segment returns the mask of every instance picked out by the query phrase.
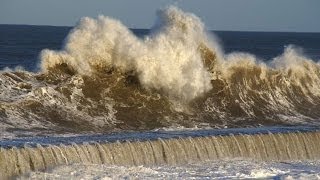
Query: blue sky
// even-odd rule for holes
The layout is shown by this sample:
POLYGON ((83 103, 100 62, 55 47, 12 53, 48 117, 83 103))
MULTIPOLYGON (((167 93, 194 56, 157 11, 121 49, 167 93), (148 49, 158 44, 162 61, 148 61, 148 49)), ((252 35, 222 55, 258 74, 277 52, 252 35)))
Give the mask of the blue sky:
POLYGON ((192 12, 201 18, 210 30, 257 31, 284 31, 307 32, 320 32, 320 0, 0 0, 0 24, 22 24, 72 26, 83 16, 97 17, 100 14, 120 19, 123 23, 132 28, 148 28, 152 26, 154 22, 156 10, 173 4, 186 11, 192 12))

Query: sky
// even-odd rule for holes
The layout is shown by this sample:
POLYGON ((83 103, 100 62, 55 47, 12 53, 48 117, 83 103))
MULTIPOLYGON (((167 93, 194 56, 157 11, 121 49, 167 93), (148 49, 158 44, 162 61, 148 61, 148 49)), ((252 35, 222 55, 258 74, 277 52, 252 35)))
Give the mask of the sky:
POLYGON ((101 14, 115 18, 120 20, 130 28, 150 28, 154 24, 156 11, 161 8, 171 5, 175 5, 184 10, 195 14, 201 18, 209 30, 250 31, 276 31, 299 32, 320 32, 320 0, 0 0, 0 24, 20 24, 43 25, 66 26, 74 26, 80 18, 85 16, 96 17, 101 14))

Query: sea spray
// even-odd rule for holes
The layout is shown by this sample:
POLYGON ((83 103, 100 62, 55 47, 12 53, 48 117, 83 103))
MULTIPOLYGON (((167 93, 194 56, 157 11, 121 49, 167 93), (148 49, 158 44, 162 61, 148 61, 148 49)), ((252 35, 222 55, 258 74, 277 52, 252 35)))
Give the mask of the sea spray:
POLYGON ((143 39, 138 38, 126 27, 120 22, 109 17, 99 16, 98 19, 82 18, 77 26, 72 30, 67 39, 63 50, 59 51, 44 50, 41 55, 42 69, 47 71, 61 64, 67 64, 68 68, 76 71, 77 73, 84 74, 107 71, 112 68, 120 69, 124 73, 131 73, 138 76, 140 84, 147 89, 154 89, 164 93, 172 98, 184 101, 189 101, 211 89, 210 74, 205 68, 201 58, 201 53, 198 48, 208 41, 205 28, 200 19, 192 14, 186 13, 174 7, 171 7, 158 13, 160 19, 156 29, 148 36, 143 39))
POLYGON ((295 125, 300 124, 319 125, 320 110, 320 65, 292 46, 285 47, 283 54, 268 61, 261 60, 254 55, 243 52, 224 54, 218 44, 206 31, 205 26, 198 17, 174 7, 169 7, 158 12, 158 18, 150 33, 142 38, 136 36, 120 22, 109 17, 100 16, 96 19, 85 17, 69 33, 61 50, 43 50, 41 54, 41 72, 34 73, 21 70, 0 72, 0 110, 1 128, 5 136, 15 135, 64 133, 95 132, 104 132, 126 130, 148 130, 158 128, 180 127, 189 128, 216 127, 243 127, 267 125, 295 125))

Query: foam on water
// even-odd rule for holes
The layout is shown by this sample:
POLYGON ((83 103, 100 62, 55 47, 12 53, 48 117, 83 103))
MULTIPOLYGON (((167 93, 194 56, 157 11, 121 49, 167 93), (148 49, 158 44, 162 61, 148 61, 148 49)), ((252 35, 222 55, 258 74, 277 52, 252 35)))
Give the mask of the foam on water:
POLYGON ((88 165, 80 164, 76 164, 68 166, 60 166, 44 172, 33 172, 17 179, 100 179, 161 179, 249 179, 253 178, 272 179, 320 179, 320 174, 319 161, 306 161, 302 162, 298 161, 274 162, 263 162, 252 160, 234 159, 232 160, 206 161, 199 163, 192 163, 183 165, 169 166, 171 165, 155 166, 117 166, 86 164, 88 165))
POLYGON ((106 142, 102 136, 94 136, 88 139, 96 142, 91 142, 81 141, 82 137, 73 137, 68 139, 74 139, 71 143, 65 138, 47 138, 47 141, 37 138, 41 144, 34 145, 35 142, 30 142, 18 139, 11 142, 2 142, 4 148, 0 148, 0 178, 6 179, 33 171, 49 170, 53 167, 64 165, 71 165, 79 163, 90 164, 101 164, 123 166, 141 165, 148 166, 160 166, 166 164, 171 166, 213 160, 217 161, 221 160, 242 158, 249 159, 254 159, 258 161, 279 161, 277 162, 300 160, 304 161, 311 160, 318 160, 320 156, 319 149, 319 132, 315 129, 311 129, 304 132, 299 132, 295 131, 289 132, 260 134, 260 133, 234 134, 230 131, 226 134, 214 135, 210 135, 210 131, 202 132, 205 136, 204 137, 192 131, 188 133, 194 136, 187 136, 188 132, 182 136, 174 133, 167 137, 158 133, 158 139, 145 137, 140 134, 140 140, 133 137, 122 139, 119 136, 117 141, 111 137, 112 142, 106 142), (62 142, 64 144, 57 144, 57 140, 62 142), (9 144, 17 144, 13 148, 9 144), (22 147, 21 142, 25 142, 22 147))
MULTIPOLYGON (((69 34, 61 50, 43 50, 40 55, 41 63, 41 71, 34 73, 19 69, 13 70, 7 69, 0 73, 0 138, 24 136, 111 132, 125 130, 153 130, 164 129, 168 130, 180 128, 184 129, 238 127, 273 125, 299 125, 303 124, 319 126, 320 108, 320 63, 308 58, 294 46, 286 47, 282 55, 265 62, 250 54, 237 52, 225 55, 214 39, 206 31, 205 26, 198 17, 174 7, 169 7, 158 12, 158 18, 150 34, 138 39, 123 23, 110 17, 100 16, 96 19, 86 17, 81 19, 69 34)), ((147 139, 107 142, 95 142, 54 144, 52 136, 48 144, 36 144, 28 143, 18 146, 4 146, 0 148, 0 175, 6 178, 32 171, 42 170, 45 172, 33 172, 24 178, 77 178, 81 176, 88 178, 193 178, 197 177, 216 178, 223 176, 230 178, 319 178, 319 133, 316 128, 303 132, 234 134, 230 133, 210 136, 180 137, 176 135, 171 138, 147 139), (292 160, 304 160, 301 163, 292 160), (253 161, 249 158, 262 161, 253 161)), ((0 144, 6 144, 5 139, 0 144)))
POLYGON ((198 17, 174 7, 169 7, 159 11, 157 20, 150 34, 142 38, 137 37, 122 23, 110 17, 100 16, 96 19, 84 17, 69 33, 61 50, 43 50, 40 55, 41 63, 41 71, 36 73, 19 70, 0 72, 0 127, 4 137, 17 135, 43 134, 116 131, 123 130, 145 130, 175 127, 193 128, 202 127, 245 127, 265 125, 319 125, 320 110, 320 64, 305 56, 297 47, 287 45, 283 54, 268 61, 264 62, 251 54, 236 52, 224 55, 219 45, 206 30, 205 26, 198 17))
POLYGON ((72 30, 67 39, 64 47, 62 51, 56 51, 44 50, 41 55, 42 70, 47 71, 59 64, 65 63, 78 73, 83 74, 93 73, 97 71, 112 67, 119 69, 124 72, 130 72, 137 75, 141 84, 146 88, 160 90, 171 97, 183 100, 190 100, 210 90, 211 88, 210 75, 202 63, 201 55, 198 49, 201 44, 207 45, 209 40, 203 24, 199 18, 191 14, 183 12, 177 8, 172 7, 158 12, 159 20, 156 27, 150 35, 142 39, 137 38, 129 29, 120 22, 111 18, 99 15, 98 19, 82 18, 78 25, 72 30))

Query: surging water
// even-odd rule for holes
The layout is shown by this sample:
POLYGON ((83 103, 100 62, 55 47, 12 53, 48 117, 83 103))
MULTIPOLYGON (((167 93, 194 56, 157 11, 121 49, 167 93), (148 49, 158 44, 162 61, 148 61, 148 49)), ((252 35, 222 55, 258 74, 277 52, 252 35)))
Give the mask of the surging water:
POLYGON ((5 178, 25 173, 30 171, 43 170, 60 165, 70 165, 75 163, 94 164, 123 165, 159 165, 164 164, 175 165, 202 161, 223 159, 244 158, 268 161, 272 160, 276 161, 295 160, 315 160, 320 158, 319 147, 319 142, 320 136, 319 132, 290 132, 292 133, 258 134, 254 134, 215 136, 172 139, 161 139, 149 141, 134 141, 107 143, 92 143, 65 145, 54 145, 31 147, 5 149, 1 149, 0 156, 1 175, 5 178))
POLYGON ((209 48, 214 51, 210 46, 210 40, 207 35, 203 24, 200 19, 191 14, 183 12, 172 7, 163 11, 159 11, 159 20, 157 23, 156 29, 152 31, 150 35, 142 39, 137 38, 131 31, 120 22, 107 17, 101 16, 97 19, 83 18, 68 36, 65 46, 62 51, 56 51, 44 50, 41 55, 42 70, 47 71, 56 68, 57 65, 65 64, 76 73, 89 75, 93 73, 110 71, 110 68, 114 68, 124 73, 130 73, 138 78, 140 83, 144 88, 162 91, 170 97, 182 100, 189 101, 211 89, 210 74, 206 69, 202 61, 200 48, 209 48))
POLYGON ((283 179, 287 180, 298 179, 319 179, 320 175, 319 161, 307 161, 301 162, 297 161, 277 162, 262 162, 253 160, 233 159, 231 160, 207 161, 199 163, 195 163, 175 165, 171 165, 137 166, 129 166, 103 165, 91 164, 89 165, 77 164, 66 166, 60 166, 48 171, 42 172, 32 172, 25 176, 17 178, 20 179, 49 179, 47 180, 56 179, 64 179, 62 180, 76 179, 129 179, 133 178, 151 180, 160 179, 158 180, 167 179, 248 179, 283 179))
POLYGON ((84 18, 70 32, 61 50, 43 50, 41 54, 41 71, 37 73, 22 71, 5 71, 0 73, 0 110, 1 128, 5 133, 28 132, 43 134, 66 132, 97 132, 116 131, 125 129, 140 130, 176 126, 191 127, 242 127, 266 125, 297 124, 319 125, 320 110, 320 67, 318 63, 306 57, 293 46, 286 47, 283 54, 266 63, 261 61, 253 55, 245 53, 234 53, 224 54, 219 46, 206 31, 205 26, 197 16, 184 12, 174 7, 170 7, 159 11, 156 24, 149 35, 139 38, 120 22, 109 17, 100 16, 96 19, 84 18))

